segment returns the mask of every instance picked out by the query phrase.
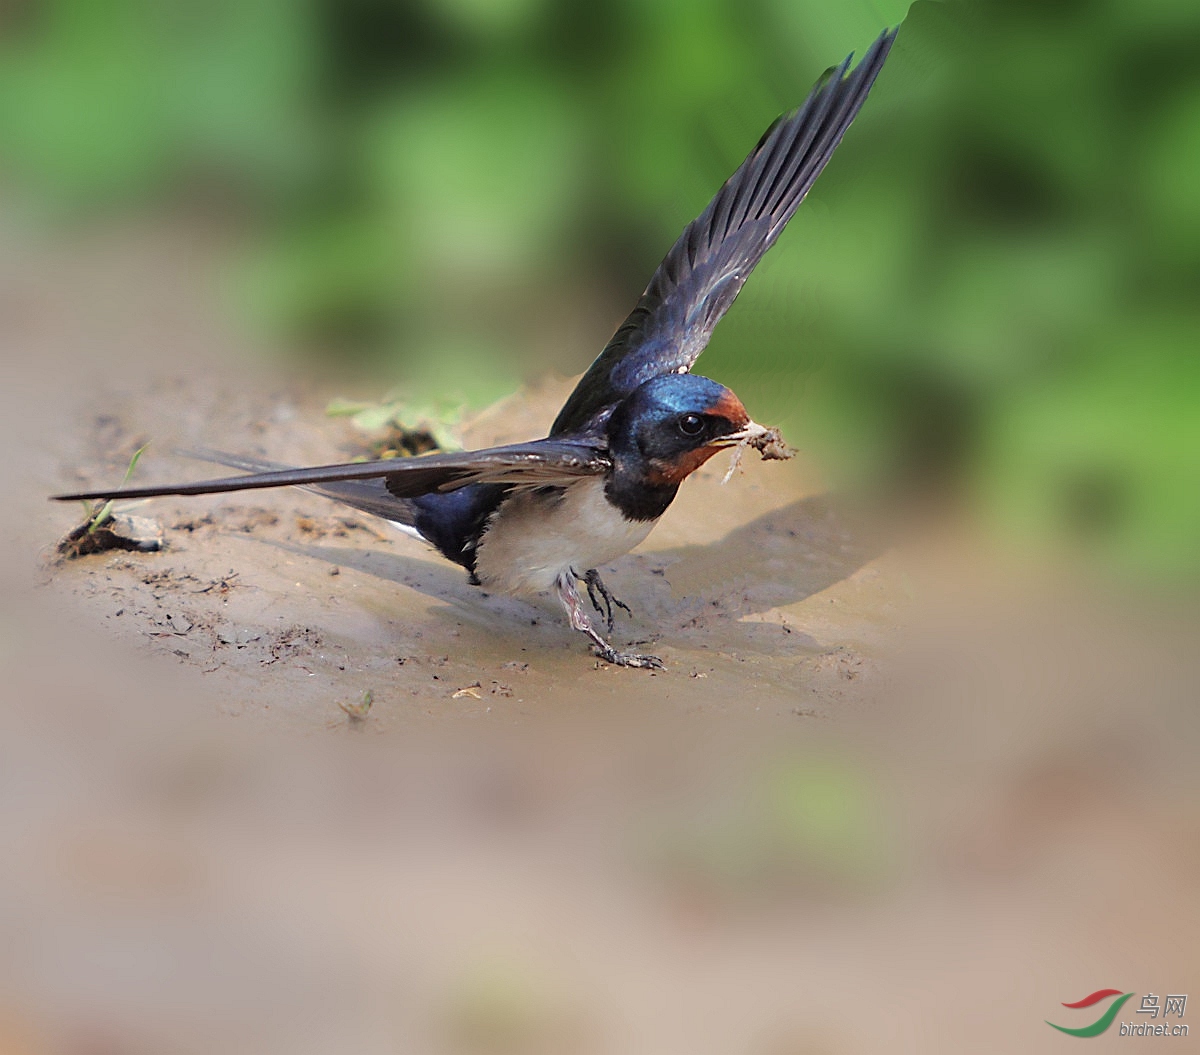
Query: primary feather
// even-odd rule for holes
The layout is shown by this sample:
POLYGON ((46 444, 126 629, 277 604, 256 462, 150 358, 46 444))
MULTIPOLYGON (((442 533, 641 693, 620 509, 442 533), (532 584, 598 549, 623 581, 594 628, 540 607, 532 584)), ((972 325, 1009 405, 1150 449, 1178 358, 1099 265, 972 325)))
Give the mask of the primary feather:
POLYGON ((195 482, 96 490, 52 496, 57 500, 146 498, 168 495, 195 495, 287 486, 309 487, 382 478, 388 491, 397 498, 412 498, 436 492, 445 492, 476 483, 511 484, 537 486, 569 483, 583 477, 603 475, 612 464, 603 450, 593 446, 561 439, 547 439, 475 451, 434 454, 419 457, 382 461, 336 464, 306 468, 284 468, 195 482))
POLYGON ((657 269, 636 307, 577 385, 552 426, 551 437, 591 431, 620 400, 654 377, 689 370, 706 346, 716 324, 735 299, 752 270, 779 235, 831 157, 866 98, 894 42, 895 29, 880 35, 857 67, 847 74, 850 57, 817 84, 801 107, 776 121, 699 217, 689 224, 657 269))

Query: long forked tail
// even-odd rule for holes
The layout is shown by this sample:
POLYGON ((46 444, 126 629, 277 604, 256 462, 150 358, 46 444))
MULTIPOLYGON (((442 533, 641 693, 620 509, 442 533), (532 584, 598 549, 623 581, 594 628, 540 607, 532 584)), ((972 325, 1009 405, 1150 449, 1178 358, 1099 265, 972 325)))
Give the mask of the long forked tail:
MULTIPOLYGON (((420 457, 275 469, 216 479, 147 486, 124 486, 53 495, 52 500, 62 501, 198 495, 288 486, 305 487, 355 505, 370 501, 372 512, 384 493, 373 486, 365 490, 357 485, 378 481, 395 498, 413 501, 481 484, 504 486, 561 486, 577 482, 581 478, 600 476, 611 470, 612 462, 603 448, 576 440, 545 439, 479 450, 432 453, 420 457)), ((239 467, 269 463, 210 452, 208 458, 239 467)))
MULTIPOLYGON (((382 518, 403 527, 412 527, 416 512, 410 501, 393 496, 387 489, 384 479, 378 477, 365 480, 350 480, 304 485, 303 489, 382 518)), ((214 464, 218 464, 252 473, 290 470, 294 467, 281 463, 204 448, 193 448, 177 452, 182 456, 214 464)))
MULTIPOLYGON (((392 522, 413 531, 416 510, 410 500, 396 497, 389 492, 384 477, 376 475, 370 478, 327 481, 309 483, 303 482, 304 470, 269 460, 203 448, 177 451, 180 456, 226 466, 253 474, 275 473, 280 474, 294 473, 301 478, 295 481, 281 480, 279 484, 290 484, 392 522)), ((155 488, 119 489, 112 497, 190 493, 214 493, 225 490, 236 490, 237 478, 227 482, 232 485, 208 491, 202 484, 194 488, 184 485, 155 488)), ((87 492, 82 497, 109 497, 111 493, 87 492)), ((77 496, 69 495, 54 498, 67 499, 77 496)))

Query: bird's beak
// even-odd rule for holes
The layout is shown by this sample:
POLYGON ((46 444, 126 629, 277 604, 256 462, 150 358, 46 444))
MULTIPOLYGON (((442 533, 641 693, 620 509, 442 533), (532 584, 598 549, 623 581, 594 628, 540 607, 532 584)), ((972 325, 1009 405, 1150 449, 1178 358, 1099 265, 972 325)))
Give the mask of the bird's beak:
POLYGON ((716 438, 708 445, 721 448, 746 445, 757 446, 766 443, 773 436, 778 436, 778 430, 765 427, 749 420, 739 431, 716 438))
POLYGON ((734 447, 734 458, 724 480, 728 480, 738 465, 744 449, 748 446, 756 449, 764 460, 784 460, 792 458, 796 452, 783 441, 780 431, 777 427, 765 427, 749 420, 744 427, 736 432, 720 438, 710 445, 716 447, 734 447))

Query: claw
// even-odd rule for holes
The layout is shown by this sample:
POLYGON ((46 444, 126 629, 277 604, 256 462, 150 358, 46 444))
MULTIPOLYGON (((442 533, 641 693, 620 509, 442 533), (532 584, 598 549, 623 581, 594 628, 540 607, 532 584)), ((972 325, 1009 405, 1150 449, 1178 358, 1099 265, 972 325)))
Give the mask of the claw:
MULTIPOLYGON (((557 580, 557 593, 573 629, 586 634, 592 643, 593 652, 599 658, 613 665, 655 670, 666 669, 658 657, 631 652, 622 652, 614 648, 592 625, 577 585, 578 575, 565 571, 557 580)), ((592 590, 598 591, 607 605, 611 629, 611 607, 614 603, 628 611, 628 607, 612 597, 603 584, 594 568, 582 579, 588 586, 593 606, 602 613, 592 590)))
POLYGON ((666 670, 665 665, 660 658, 652 655, 620 651, 607 644, 603 645, 593 644, 592 650, 595 655, 602 660, 612 665, 655 670, 666 670))
MULTIPOLYGON (((613 629, 612 622, 611 604, 608 604, 607 611, 602 607, 597 597, 597 589, 598 575, 594 580, 593 572, 589 572, 584 579, 590 602, 597 614, 605 617, 610 633, 613 629)), ((601 586, 601 592, 603 597, 603 590, 601 586)), ((604 601, 608 601, 607 595, 604 601)))
POLYGON ((614 625, 613 605, 617 606, 632 615, 630 607, 610 592, 604 583, 596 569, 590 569, 584 577, 591 603, 598 613, 605 615, 608 632, 612 633, 614 625), (596 599, 596 591, 600 594, 606 604, 603 612, 596 599))

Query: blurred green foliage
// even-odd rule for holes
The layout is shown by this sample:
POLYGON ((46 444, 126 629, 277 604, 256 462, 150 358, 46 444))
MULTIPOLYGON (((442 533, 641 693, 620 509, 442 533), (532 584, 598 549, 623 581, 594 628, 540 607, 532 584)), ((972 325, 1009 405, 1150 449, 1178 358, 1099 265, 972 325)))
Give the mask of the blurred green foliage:
POLYGON ((196 191, 247 218, 256 243, 233 267, 231 285, 246 320, 292 343, 379 356, 391 380, 414 366, 436 388, 439 364, 479 402, 546 366, 580 370, 608 337, 602 325, 585 349, 567 318, 620 320, 666 249, 778 113, 799 102, 818 73, 907 15, 904 31, 869 103, 816 189, 719 329, 701 369, 738 389, 758 419, 781 422, 792 439, 815 449, 837 479, 953 480, 1001 525, 1170 580, 1200 571, 1200 306, 1200 8, 1191 0, 957 0, 676 0, 50 0, 9 5, 0 17, 0 160, 7 185, 61 218, 173 200, 196 191))
POLYGON ((724 898, 798 889, 862 893, 875 887, 887 872, 890 851, 880 790, 860 766, 841 755, 813 753, 780 755, 748 779, 721 786, 717 794, 690 801, 652 823, 644 834, 646 859, 669 880, 694 891, 724 898))

